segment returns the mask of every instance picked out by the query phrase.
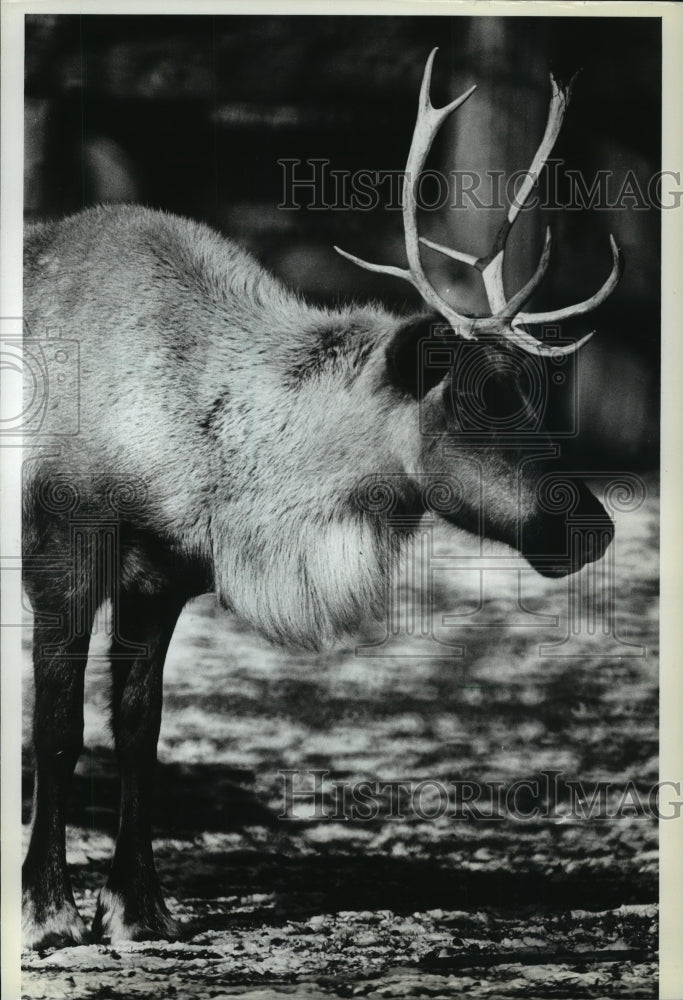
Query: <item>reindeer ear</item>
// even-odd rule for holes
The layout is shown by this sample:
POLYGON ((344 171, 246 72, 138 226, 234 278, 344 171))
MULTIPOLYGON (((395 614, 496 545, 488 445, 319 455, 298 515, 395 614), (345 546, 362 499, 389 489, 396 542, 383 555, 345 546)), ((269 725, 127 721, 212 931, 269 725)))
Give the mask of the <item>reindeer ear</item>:
POLYGON ((435 314, 415 316, 404 322, 396 331, 386 350, 387 377, 391 385, 415 398, 420 399, 443 380, 452 368, 452 339, 448 342, 446 338, 449 330, 442 318, 435 314), (451 351, 443 349, 450 342, 451 351))

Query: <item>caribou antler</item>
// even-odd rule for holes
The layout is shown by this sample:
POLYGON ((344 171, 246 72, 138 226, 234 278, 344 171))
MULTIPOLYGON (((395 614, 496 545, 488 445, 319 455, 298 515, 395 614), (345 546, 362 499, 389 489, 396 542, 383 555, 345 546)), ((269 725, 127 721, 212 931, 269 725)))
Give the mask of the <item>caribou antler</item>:
POLYGON ((428 57, 421 86, 416 123, 406 166, 403 188, 402 207, 408 268, 369 263, 335 246, 338 253, 365 269, 398 277, 410 282, 427 302, 465 339, 476 339, 479 334, 496 335, 513 342, 527 352, 538 355, 572 354, 591 337, 591 333, 570 345, 544 344, 527 333, 523 326, 557 321, 588 312, 605 300, 617 284, 621 271, 621 259, 617 245, 610 234, 613 262, 610 274, 598 292, 582 303, 542 313, 525 313, 520 311, 541 282, 549 263, 551 238, 547 229, 542 255, 535 273, 523 287, 508 300, 505 295, 503 269, 505 249, 510 230, 529 196, 551 152, 560 130, 570 95, 571 83, 563 89, 550 77, 552 92, 545 133, 522 184, 495 238, 489 255, 479 257, 452 249, 418 236, 416 189, 426 159, 438 130, 445 119, 468 99, 476 88, 472 87, 446 106, 436 109, 430 102, 430 86, 436 47, 428 57), (424 273, 420 256, 420 243, 451 258, 474 267, 481 272, 491 312, 490 316, 472 317, 457 311, 436 292, 424 273))

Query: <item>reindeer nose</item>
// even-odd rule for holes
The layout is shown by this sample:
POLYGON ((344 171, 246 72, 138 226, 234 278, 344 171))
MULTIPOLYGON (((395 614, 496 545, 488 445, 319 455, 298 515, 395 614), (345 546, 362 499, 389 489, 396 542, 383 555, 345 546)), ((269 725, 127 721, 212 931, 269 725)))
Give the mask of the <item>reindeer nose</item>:
POLYGON ((596 561, 603 556, 614 537, 614 523, 600 502, 584 484, 580 484, 578 501, 572 510, 563 514, 547 514, 538 516, 532 523, 524 528, 524 544, 521 551, 533 567, 542 575, 550 577, 561 577, 580 570, 587 563, 596 561))
POLYGON ((613 540, 614 534, 614 522, 598 499, 582 484, 579 503, 576 510, 571 515, 568 523, 572 570, 579 569, 586 563, 595 561, 601 558, 613 540))
POLYGON ((572 527, 576 535, 576 553, 572 553, 572 568, 580 569, 584 564, 595 561, 601 558, 613 540, 614 534, 614 525, 612 519, 604 512, 604 516, 583 525, 579 522, 572 527))

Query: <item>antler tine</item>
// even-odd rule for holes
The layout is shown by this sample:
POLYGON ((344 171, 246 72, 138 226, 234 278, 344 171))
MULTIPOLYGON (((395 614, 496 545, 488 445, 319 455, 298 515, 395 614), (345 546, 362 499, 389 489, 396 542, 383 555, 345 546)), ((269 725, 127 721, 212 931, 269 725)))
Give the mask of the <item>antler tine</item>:
MULTIPOLYGON (((544 277, 549 263, 551 244, 551 234, 549 226, 546 231, 542 255, 533 276, 527 282, 509 301, 502 300, 500 311, 495 314, 495 319, 504 321, 513 318, 518 311, 529 299, 544 277)), ((479 259, 472 255, 457 251, 420 236, 420 243, 450 258, 476 267, 479 259)), ((495 301, 498 290, 495 285, 488 289, 490 305, 492 297, 495 301)), ((490 271, 486 276, 490 278, 490 271)))
POLYGON ((336 245, 333 245, 333 249, 343 257, 360 267, 367 270, 378 273, 382 273, 412 281, 412 277, 409 272, 405 269, 389 265, 382 265, 368 262, 344 250, 336 245))
POLYGON ((438 48, 434 48, 428 57, 424 72, 419 96, 417 117, 405 171, 402 200, 403 221, 408 269, 370 263, 350 254, 336 246, 334 248, 338 253, 364 269, 401 278, 410 282, 428 303, 467 339, 474 338, 471 329, 473 319, 460 313, 441 297, 428 281, 421 263, 417 230, 417 203, 415 197, 415 188, 439 127, 448 116, 465 102, 475 90, 475 85, 442 108, 434 108, 430 99, 431 71, 438 48))
POLYGON ((465 263, 475 267, 479 258, 474 255, 455 250, 444 245, 435 242, 425 237, 420 237, 419 240, 422 244, 436 251, 457 261, 465 263))
POLYGON ((422 266, 417 228, 417 206, 415 191, 426 159, 439 128, 446 118, 469 98, 477 87, 473 86, 447 105, 438 109, 432 105, 430 97, 432 67, 438 48, 434 48, 427 59, 419 97, 417 118, 405 171, 402 208, 407 258, 412 282, 425 300, 458 329, 464 338, 471 339, 474 335, 470 330, 472 319, 459 313, 437 293, 427 279, 422 266))
POLYGON ((571 344, 557 344, 545 343, 536 339, 525 331, 519 328, 513 323, 506 328, 504 335, 505 339, 515 344, 527 353, 543 357, 558 357, 569 355, 574 353, 593 336, 594 330, 571 344))
MULTIPOLYGON (((504 333, 505 338, 516 344, 525 351, 541 356, 568 355, 574 353, 593 336, 593 331, 571 344, 562 346, 549 344, 539 341, 522 329, 521 325, 553 322, 587 313, 603 302, 615 288, 621 274, 623 263, 618 247, 611 233, 610 242, 613 258, 613 263, 610 274, 599 290, 590 298, 581 303, 543 313, 519 313, 515 316, 508 318, 504 333)), ((515 298, 528 292, 529 286, 535 283, 543 262, 543 257, 536 273, 523 289, 508 303, 508 307, 512 308, 515 298)), ((549 251, 549 242, 546 237, 546 247, 549 251)))
MULTIPOLYGON (((550 74, 551 95, 545 131, 518 193, 513 200, 508 210, 507 216, 495 237, 491 253, 478 261, 476 266, 480 269, 492 313, 509 318, 504 288, 504 279, 503 274, 505 250, 510 231, 534 187, 559 135, 571 92, 572 81, 563 89, 550 74)), ((531 290, 517 307, 518 308, 529 298, 536 286, 535 283, 531 290)))
POLYGON ((520 188, 509 209, 507 218, 508 224, 511 227, 527 200, 557 140, 571 95, 572 88, 575 76, 563 87, 559 86, 553 75, 550 73, 551 96, 546 127, 543 137, 520 188))
POLYGON ((533 324, 554 322, 584 314, 594 309, 608 297, 617 285, 623 269, 623 258, 611 233, 609 239, 612 252, 613 263, 609 276, 598 291, 588 299, 580 303, 562 308, 541 313, 518 313, 512 324, 533 324))
POLYGON ((535 272, 522 288, 509 299, 499 318, 505 321, 513 319, 526 302, 530 299, 544 277, 549 264, 552 241, 551 229, 547 227, 546 229, 543 250, 535 272))

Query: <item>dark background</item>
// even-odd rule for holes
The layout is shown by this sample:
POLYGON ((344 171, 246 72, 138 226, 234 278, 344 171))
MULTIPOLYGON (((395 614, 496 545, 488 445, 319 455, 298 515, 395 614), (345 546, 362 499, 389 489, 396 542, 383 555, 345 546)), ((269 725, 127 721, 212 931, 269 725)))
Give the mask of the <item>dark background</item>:
MULTIPOLYGON (((424 62, 432 47, 439 45, 433 80, 433 103, 442 104, 475 81, 479 90, 444 128, 428 164, 433 167, 504 171, 506 175, 528 167, 545 125, 549 94, 548 71, 566 81, 579 69, 568 114, 553 155, 591 182, 597 170, 610 170, 609 191, 615 197, 631 170, 643 191, 661 163, 661 27, 659 19, 611 18, 148 16, 32 15, 26 21, 26 216, 30 219, 59 216, 98 202, 136 201, 206 221, 251 249, 262 263, 311 299, 331 305, 346 297, 379 299, 396 310, 420 308, 419 298, 406 283, 361 271, 333 253, 335 243, 366 259, 401 265, 404 261, 401 213, 381 205, 372 211, 306 209, 283 211, 283 158, 325 158, 333 170, 401 170, 405 165, 424 62)), ((587 468, 652 470, 658 466, 660 225, 658 209, 624 198, 621 207, 525 212, 514 229, 506 269, 508 292, 521 285, 535 268, 545 225, 553 226, 554 247, 550 270, 531 307, 556 307, 587 298, 604 281, 610 266, 608 235, 611 231, 625 254, 626 270, 616 293, 595 313, 564 324, 561 334, 572 338, 594 328, 598 334, 581 353, 577 385, 580 434, 563 446, 570 459, 587 468)), ((422 214, 421 232, 470 253, 485 253, 504 211, 445 210, 422 214)), ((464 308, 485 309, 479 274, 426 253, 425 262, 437 286, 455 277, 454 297, 464 308)), ((559 391, 552 405, 560 412, 572 409, 571 391, 559 391)), ((307 177, 311 168, 302 162, 298 176, 307 177)))

